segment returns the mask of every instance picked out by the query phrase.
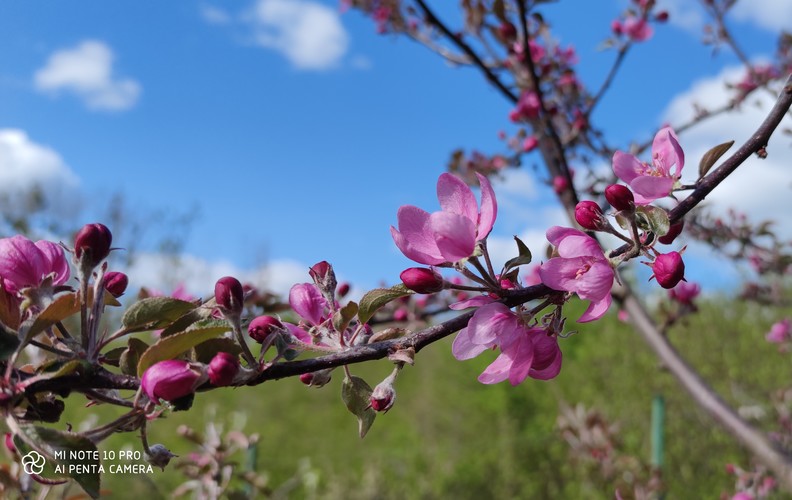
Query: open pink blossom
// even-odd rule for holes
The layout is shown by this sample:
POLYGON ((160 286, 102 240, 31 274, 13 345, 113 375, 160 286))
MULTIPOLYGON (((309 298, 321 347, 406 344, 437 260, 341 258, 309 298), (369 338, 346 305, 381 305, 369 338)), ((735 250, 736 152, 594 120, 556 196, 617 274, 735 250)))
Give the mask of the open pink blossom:
POLYGON ((397 215, 398 229, 391 227, 391 233, 395 243, 405 256, 419 263, 430 265, 437 265, 449 262, 457 262, 473 255, 477 242, 484 240, 492 229, 497 213, 497 204, 494 192, 487 178, 476 173, 482 189, 480 210, 471 189, 460 178, 445 172, 438 179, 437 194, 442 210, 431 214, 415 206, 406 205, 399 208, 397 215))
POLYGON ((623 23, 622 31, 634 42, 642 42, 648 40, 653 34, 653 29, 645 19, 632 16, 628 16, 623 23))
POLYGON ((303 283, 292 286, 289 293, 289 303, 292 309, 300 316, 311 324, 316 325, 320 324, 326 317, 327 313, 326 308, 327 302, 316 285, 309 283, 303 283))
POLYGON ((681 176, 681 172, 684 165, 684 153, 673 130, 669 127, 664 127, 655 136, 652 147, 652 165, 642 162, 633 155, 619 151, 613 155, 613 170, 620 179, 630 186, 635 196, 635 203, 642 205, 648 204, 655 200, 669 195, 681 176))
POLYGON ((470 359, 493 347, 500 347, 501 353, 494 362, 488 366, 478 379, 481 383, 492 384, 507 380, 513 385, 518 385, 527 377, 544 380, 552 379, 561 371, 562 355, 555 335, 549 335, 544 328, 525 326, 519 316, 501 303, 492 303, 479 308, 474 314, 467 327, 461 330, 454 341, 452 351, 455 357, 460 360, 470 359))
POLYGON ((766 335, 766 341, 773 343, 782 343, 792 339, 792 320, 786 318, 775 323, 771 326, 770 330, 766 335))
POLYGON ((611 303, 610 292, 614 278, 614 272, 598 243, 592 238, 579 230, 554 226, 549 229, 546 234, 548 240, 556 249, 558 256, 550 259, 542 265, 539 271, 543 283, 553 289, 574 292, 583 300, 588 300, 592 302, 577 322, 588 322, 598 319, 606 313, 611 303))
POLYGON ((51 277, 53 285, 62 285, 69 279, 70 269, 62 248, 55 243, 41 240, 34 243, 23 236, 19 235, 0 239, 0 274, 8 291, 15 292, 28 287, 39 287, 46 277, 51 277))

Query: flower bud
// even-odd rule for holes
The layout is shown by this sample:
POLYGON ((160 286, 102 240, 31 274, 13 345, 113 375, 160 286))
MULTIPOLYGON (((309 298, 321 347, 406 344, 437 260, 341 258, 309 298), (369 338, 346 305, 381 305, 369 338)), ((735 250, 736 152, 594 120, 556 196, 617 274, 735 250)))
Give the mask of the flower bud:
POLYGON ((317 285, 321 284, 327 277, 329 272, 332 270, 332 266, 326 261, 321 261, 310 268, 309 273, 310 277, 315 281, 317 285))
POLYGON ((552 185, 553 189, 556 194, 561 194, 569 189, 569 183, 565 176, 555 176, 552 181, 552 185))
POLYGON ((128 285, 128 278, 126 274, 119 272, 109 272, 104 275, 103 283, 105 288, 112 296, 117 298, 123 295, 128 285))
POLYGON ((13 434, 9 432, 6 432, 4 438, 4 443, 6 447, 11 454, 16 455, 17 453, 17 449, 13 441, 13 434))
POLYGON ((498 32, 502 40, 509 41, 515 39, 517 35, 516 27, 512 23, 508 22, 504 22, 498 27, 498 32))
POLYGON ((690 283, 683 281, 681 281, 673 288, 669 290, 669 298, 681 304, 692 305, 694 299, 700 294, 701 288, 699 284, 695 283, 690 283))
POLYGON ((444 281, 442 275, 433 269, 416 267, 406 269, 400 274, 400 278, 407 288, 418 293, 428 294, 438 292, 442 290, 444 286, 444 281))
POLYGON ((535 136, 531 135, 526 138, 523 142, 522 146, 523 152, 527 153, 533 151, 538 145, 538 141, 535 136))
POLYGON ((580 201, 575 208, 575 218, 580 226, 586 229, 595 231, 604 228, 606 222, 602 211, 596 203, 592 201, 580 201))
POLYGON ((235 278, 227 276, 217 280, 215 287, 215 297, 217 305, 229 312, 238 314, 242 312, 244 301, 244 291, 240 282, 235 278))
POLYGON ((341 298, 345 297, 349 292, 350 291, 350 287, 349 283, 345 282, 342 282, 338 287, 337 291, 337 295, 340 299, 341 298))
POLYGON ((178 456, 173 454, 161 444, 155 444, 150 447, 148 452, 145 453, 145 460, 150 464, 154 466, 159 467, 164 471, 165 466, 167 466, 171 459, 178 456))
POLYGON ((250 337, 259 344, 263 344, 268 338, 272 334, 284 328, 281 322, 276 318, 272 316, 258 316, 248 325, 248 332, 250 337))
POLYGON ((621 211, 634 209, 635 205, 634 200, 634 196, 630 189, 625 186, 618 184, 608 186, 605 190, 605 197, 609 204, 616 210, 621 211))
POLYGON ((370 397, 371 408, 378 412, 387 412, 392 407, 395 402, 396 394, 393 385, 393 377, 388 377, 375 387, 370 397))
POLYGON ((95 267, 109 255, 112 242, 112 235, 109 229, 101 223, 94 223, 92 224, 87 224, 81 228, 75 236, 75 245, 74 250, 76 259, 79 261, 85 260, 91 268, 95 267))
POLYGON ((658 238, 658 242, 662 244, 671 244, 681 233, 684 227, 684 220, 679 222, 671 225, 667 234, 658 238))
POLYGON ((161 399, 171 402, 193 393, 196 387, 205 380, 205 374, 194 365, 184 360, 165 360, 157 363, 148 368, 143 375, 141 382, 142 389, 153 403, 157 403, 161 399))
POLYGON ((208 376, 210 381, 213 385, 218 387, 230 385, 238 372, 240 367, 239 361, 237 357, 227 352, 218 352, 213 358, 209 364, 208 371, 208 376))
POLYGON ((674 288, 684 277, 685 265, 679 252, 674 251, 666 254, 661 254, 657 256, 654 262, 651 266, 657 281, 663 288, 668 289, 674 288))
POLYGON ((613 33, 617 35, 621 35, 623 33, 624 29, 622 23, 618 20, 613 20, 611 23, 611 28, 613 33))
POLYGON ((320 388, 330 382, 333 368, 329 368, 327 369, 319 370, 314 372, 301 374, 299 378, 301 382, 307 386, 313 387, 320 388))
POLYGON ((665 11, 661 11, 656 14, 655 19, 658 22, 664 22, 668 21, 669 17, 669 12, 664 10, 665 11))

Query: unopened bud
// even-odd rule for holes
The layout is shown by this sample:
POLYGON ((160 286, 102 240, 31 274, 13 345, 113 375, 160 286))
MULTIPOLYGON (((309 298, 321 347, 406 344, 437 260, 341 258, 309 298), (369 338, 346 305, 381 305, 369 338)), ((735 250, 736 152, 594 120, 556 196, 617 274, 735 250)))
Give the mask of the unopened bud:
POLYGON ((614 209, 619 211, 632 210, 635 206, 633 193, 625 186, 618 184, 608 186, 605 190, 605 196, 607 201, 614 209))
POLYGON ((538 144, 538 139, 532 135, 524 139, 522 146, 523 152, 527 153, 532 151, 536 148, 538 144))
POLYGON ((112 235, 109 229, 101 223, 94 223, 92 224, 87 224, 81 228, 75 236, 75 245, 74 250, 77 261, 82 262, 84 258, 90 268, 94 268, 106 258, 110 252, 112 241, 112 235))
POLYGON ((119 272, 109 272, 104 275, 103 283, 105 288, 112 296, 117 298, 123 295, 128 286, 128 278, 126 274, 119 272))
POLYGON ((668 289, 674 288, 680 281, 684 279, 685 265, 679 252, 674 251, 666 254, 661 254, 656 257, 654 262, 651 266, 657 281, 663 288, 668 289))
POLYGON ((552 181, 552 185, 553 189, 556 194, 561 194, 569 189, 569 183, 565 176, 555 176, 552 181))
POLYGON ((154 467, 160 467, 162 471, 167 466, 171 459, 178 456, 169 451, 166 447, 161 444, 155 444, 150 447, 148 452, 145 453, 145 460, 154 467))
POLYGON ((210 381, 213 385, 218 387, 230 385, 233 381, 239 370, 240 366, 238 358, 230 353, 224 352, 218 352, 213 358, 209 364, 208 371, 208 376, 210 381))
POLYGON ((226 276, 217 281, 215 287, 215 297, 217 305, 229 312, 237 314, 242 313, 244 302, 244 291, 240 282, 235 277, 226 276))
POLYGON ((350 287, 349 283, 345 282, 343 282, 338 286, 337 293, 338 297, 341 298, 345 297, 349 292, 350 291, 350 287))
POLYGON ((684 227, 684 220, 679 222, 671 225, 668 232, 665 235, 658 238, 658 242, 662 244, 671 244, 681 233, 684 227))
POLYGON ((378 412, 387 412, 392 407, 395 402, 396 396, 395 390, 393 386, 393 377, 388 377, 375 387, 370 397, 371 408, 378 412))
POLYGON ((498 27, 498 32, 502 40, 507 41, 514 40, 517 35, 517 31, 515 26, 510 22, 504 22, 498 27))
POLYGON ((145 371, 141 379, 141 387, 152 402, 156 403, 163 399, 170 402, 192 394, 197 386, 205 380, 205 374, 199 368, 187 361, 181 360, 166 360, 154 364, 145 371))
POLYGON ((444 280, 441 274, 433 269, 415 267, 406 269, 400 274, 400 278, 407 288, 418 293, 427 294, 439 292, 444 288, 444 280))
POLYGON ((333 368, 330 368, 308 373, 301 374, 299 378, 301 382, 307 386, 313 387, 320 388, 330 382, 333 368))
POLYGON ((263 344, 267 340, 269 336, 284 328, 282 323, 276 318, 272 316, 258 316, 248 325, 248 332, 250 337, 259 344, 263 344))
POLYGON ((603 213, 599 206, 594 201, 580 201, 575 208, 575 218, 580 226, 586 229, 595 231, 603 229, 605 227, 606 221, 603 213))
POLYGON ((669 17, 669 15, 668 11, 661 11, 656 14, 655 19, 656 21, 660 22, 664 22, 668 21, 669 17))
POLYGON ((623 27, 622 23, 618 20, 613 20, 611 24, 611 29, 614 34, 618 35, 622 35, 624 30, 623 27))

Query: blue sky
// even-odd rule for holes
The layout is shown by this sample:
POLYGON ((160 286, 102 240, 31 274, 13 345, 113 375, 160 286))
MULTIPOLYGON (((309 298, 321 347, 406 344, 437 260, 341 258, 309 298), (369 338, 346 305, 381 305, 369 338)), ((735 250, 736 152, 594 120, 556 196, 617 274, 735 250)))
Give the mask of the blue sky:
MULTIPOLYGON (((514 131, 507 118, 510 107, 474 70, 450 67, 428 50, 404 38, 376 34, 373 23, 354 11, 340 15, 336 1, 304 0, 242 0, 222 3, 130 1, 80 3, 31 1, 0 3, 0 179, 8 190, 23 191, 37 181, 58 200, 55 209, 79 223, 93 221, 111 192, 123 192, 133 207, 177 213, 198 211, 186 241, 185 278, 196 294, 225 273, 252 279, 269 279, 281 289, 308 276, 299 274, 315 261, 330 260, 341 277, 367 288, 396 278, 411 263, 394 247, 388 231, 400 204, 414 204, 431 211, 436 208, 435 183, 454 148, 499 152, 498 130, 514 131)), ((672 14, 670 24, 656 27, 656 38, 635 48, 594 119, 615 143, 626 147, 631 139, 648 140, 660 124, 682 116, 690 99, 725 97, 725 90, 714 82, 737 63, 727 50, 717 55, 699 43, 702 16, 688 1, 665 2, 672 14)), ((563 43, 575 45, 580 56, 579 73, 584 83, 595 86, 601 82, 615 53, 597 49, 626 2, 607 0, 594 2, 558 2, 543 11, 563 43)), ((545 227, 562 221, 542 180, 518 174, 498 191, 503 209, 493 237, 495 248, 506 248, 512 234, 525 235, 538 255, 545 227)), ((743 1, 731 22, 751 58, 770 57, 779 26, 792 25, 792 9, 782 0, 743 1)), ((721 121, 688 141, 691 171, 707 147, 732 138, 733 126, 721 121)), ((162 270, 154 265, 141 265, 132 282, 165 287, 162 270)), ((765 195, 754 202, 758 214, 774 213, 765 195)), ((459 15, 449 8, 442 15, 454 20, 459 15)), ((779 184, 776 173, 767 182, 779 184)), ((115 244, 126 245, 119 234, 115 244)))

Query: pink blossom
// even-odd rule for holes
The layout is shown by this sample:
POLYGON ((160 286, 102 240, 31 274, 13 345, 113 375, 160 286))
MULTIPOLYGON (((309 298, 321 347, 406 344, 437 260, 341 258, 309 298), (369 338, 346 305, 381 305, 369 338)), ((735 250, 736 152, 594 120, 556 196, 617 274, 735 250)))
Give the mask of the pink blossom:
POLYGON ((533 151, 538 145, 538 140, 535 136, 531 135, 526 138, 523 142, 522 147, 523 151, 527 153, 533 151))
POLYGON ((541 104, 536 93, 532 91, 524 91, 521 95, 517 103, 517 105, 511 112, 509 116, 510 120, 514 122, 518 122, 522 120, 527 120, 534 119, 538 117, 541 104))
POLYGON ((633 42, 640 42, 648 40, 653 34, 653 29, 645 19, 632 16, 625 18, 623 26, 623 31, 633 42))
POLYGON ((781 343, 790 340, 792 332, 792 321, 788 317, 773 324, 766 336, 766 341, 773 343, 781 343))
POLYGON ((290 289, 289 296, 289 303, 292 309, 300 316, 313 325, 317 325, 323 322, 325 317, 327 302, 316 285, 308 283, 296 284, 290 289))
POLYGON ((652 147, 652 165, 640 161, 633 155, 617 151, 613 157, 613 170, 620 179, 630 186, 635 196, 635 203, 645 205, 657 199, 668 196, 681 176, 681 172, 684 165, 684 153, 673 130, 669 127, 664 127, 655 136, 652 147), (676 166, 673 172, 670 167, 676 166))
POLYGON ((479 209, 476 199, 471 189, 460 178, 445 172, 438 179, 437 194, 442 209, 431 214, 415 206, 406 205, 399 208, 397 216, 398 230, 391 226, 391 233, 395 243, 405 256, 421 264, 434 265, 463 260, 473 255, 477 244, 488 236, 493 226, 498 211, 494 191, 485 176, 475 173, 481 186, 481 208, 479 209))
POLYGON ((614 271, 599 245, 595 240, 579 230, 554 226, 547 231, 547 239, 556 249, 558 256, 550 259, 542 265, 539 272, 544 284, 553 289, 574 292, 583 300, 588 300, 592 302, 577 322, 588 322, 598 319, 605 314, 611 303, 610 291, 613 283, 614 271))
POLYGON ((461 330, 454 341, 452 351, 455 357, 460 360, 470 359, 493 347, 500 347, 501 353, 494 362, 487 367, 478 379, 481 383, 492 384, 507 380, 513 385, 519 384, 527 377, 543 380, 553 379, 561 371, 562 355, 555 335, 549 335, 544 328, 524 326, 521 318, 502 303, 491 303, 478 309, 470 320, 467 327, 461 330))
POLYGON ((669 290, 669 297, 674 300, 682 304, 692 304, 692 301, 700 294, 701 288, 699 284, 692 282, 680 281, 675 287, 669 290))
POLYGON ((69 279, 70 269, 62 248, 57 244, 47 241, 41 240, 34 243, 23 236, 19 235, 0 239, 0 276, 3 280, 6 288, 9 292, 17 292, 24 288, 40 286, 46 277, 52 277, 52 285, 62 285, 69 279))

